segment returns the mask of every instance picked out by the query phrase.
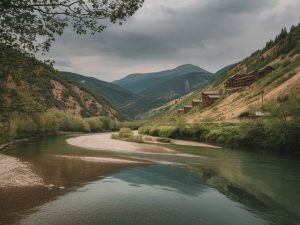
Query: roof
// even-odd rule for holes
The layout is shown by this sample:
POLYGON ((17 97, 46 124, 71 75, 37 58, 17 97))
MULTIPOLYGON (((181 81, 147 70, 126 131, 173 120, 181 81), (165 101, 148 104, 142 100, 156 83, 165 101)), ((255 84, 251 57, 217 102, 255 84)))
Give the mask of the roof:
POLYGON ((266 116, 266 114, 262 112, 258 111, 257 110, 254 114, 254 115, 259 117, 262 116, 266 116))
POLYGON ((209 95, 219 95, 219 92, 217 91, 205 91, 201 93, 204 93, 202 94, 209 95))
POLYGON ((201 103, 203 101, 199 99, 195 99, 191 101, 194 102, 201 103))
POLYGON ((177 109, 177 111, 184 111, 184 109, 180 108, 181 109, 177 109))
POLYGON ((188 105, 184 106, 184 108, 192 108, 192 106, 191 105, 188 105))
POLYGON ((221 98, 221 95, 208 95, 208 97, 213 99, 217 99, 221 98))

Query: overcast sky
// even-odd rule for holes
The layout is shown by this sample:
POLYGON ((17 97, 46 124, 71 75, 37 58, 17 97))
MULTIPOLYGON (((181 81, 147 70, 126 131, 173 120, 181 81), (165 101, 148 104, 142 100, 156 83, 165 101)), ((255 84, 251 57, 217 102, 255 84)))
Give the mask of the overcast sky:
POLYGON ((122 26, 110 25, 103 33, 92 36, 78 36, 71 32, 65 32, 63 36, 57 39, 47 57, 56 61, 55 67, 60 70, 68 71, 90 76, 107 81, 119 79, 131 73, 160 71, 188 63, 199 66, 209 71, 214 72, 229 64, 239 61, 258 49, 263 47, 267 41, 275 36, 284 26, 289 27, 300 22, 300 0, 145 0, 144 6, 122 26))

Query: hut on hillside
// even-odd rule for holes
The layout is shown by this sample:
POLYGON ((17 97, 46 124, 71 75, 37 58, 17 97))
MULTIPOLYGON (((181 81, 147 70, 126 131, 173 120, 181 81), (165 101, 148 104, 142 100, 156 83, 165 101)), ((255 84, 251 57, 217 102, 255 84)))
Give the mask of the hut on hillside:
POLYGON ((184 113, 185 113, 189 112, 192 108, 192 106, 191 105, 188 105, 184 106, 184 113))
POLYGON ((254 71, 248 74, 236 74, 225 81, 224 84, 225 88, 237 88, 249 86, 266 75, 274 70, 274 68, 270 66, 268 66, 264 68, 263 69, 254 71))
POLYGON ((195 107, 201 104, 202 102, 203 101, 199 99, 196 99, 192 100, 192 106, 195 107))
POLYGON ((206 92, 202 92, 202 101, 204 106, 207 107, 213 104, 216 100, 220 99, 221 95, 220 96, 219 92, 211 91, 204 91, 206 92))
POLYGON ((260 112, 261 111, 249 112, 248 111, 241 113, 238 117, 241 119, 256 119, 265 117, 269 115, 268 113, 260 112))
POLYGON ((180 116, 180 114, 184 114, 185 112, 183 108, 179 108, 181 109, 177 109, 177 112, 180 116))

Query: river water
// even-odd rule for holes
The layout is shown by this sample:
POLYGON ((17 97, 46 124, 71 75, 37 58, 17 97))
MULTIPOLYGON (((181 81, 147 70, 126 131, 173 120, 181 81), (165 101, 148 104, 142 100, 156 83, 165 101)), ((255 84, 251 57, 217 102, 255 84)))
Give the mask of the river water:
POLYGON ((247 151, 227 149, 208 149, 196 147, 177 147, 186 153, 197 152, 195 156, 187 155, 177 156, 165 154, 119 153, 100 151, 94 151, 67 145, 64 140, 68 137, 57 137, 38 140, 28 143, 23 143, 4 153, 17 157, 30 164, 35 172, 42 177, 46 185, 45 187, 26 189, 15 189, 8 192, 0 192, 0 224, 77 225, 145 225, 149 224, 178 225, 259 225, 267 224, 284 225, 300 224, 300 157, 259 151, 247 151), (145 164, 133 165, 113 164, 81 160, 76 157, 101 157, 139 159, 155 162, 145 164))

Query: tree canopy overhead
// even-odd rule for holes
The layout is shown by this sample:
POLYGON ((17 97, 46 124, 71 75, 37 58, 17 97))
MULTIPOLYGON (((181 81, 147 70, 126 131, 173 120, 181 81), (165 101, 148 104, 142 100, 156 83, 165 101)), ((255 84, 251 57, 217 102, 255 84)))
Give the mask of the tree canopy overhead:
POLYGON ((52 43, 55 39, 55 35, 61 35, 67 27, 71 27, 77 34, 81 34, 102 32, 105 28, 107 23, 109 22, 122 24, 126 19, 134 14, 142 5, 145 0, 28 0, 24 1, 16 0, 0 0, 0 43, 6 44, 23 51, 36 52, 40 50, 44 52, 48 51, 52 43))

